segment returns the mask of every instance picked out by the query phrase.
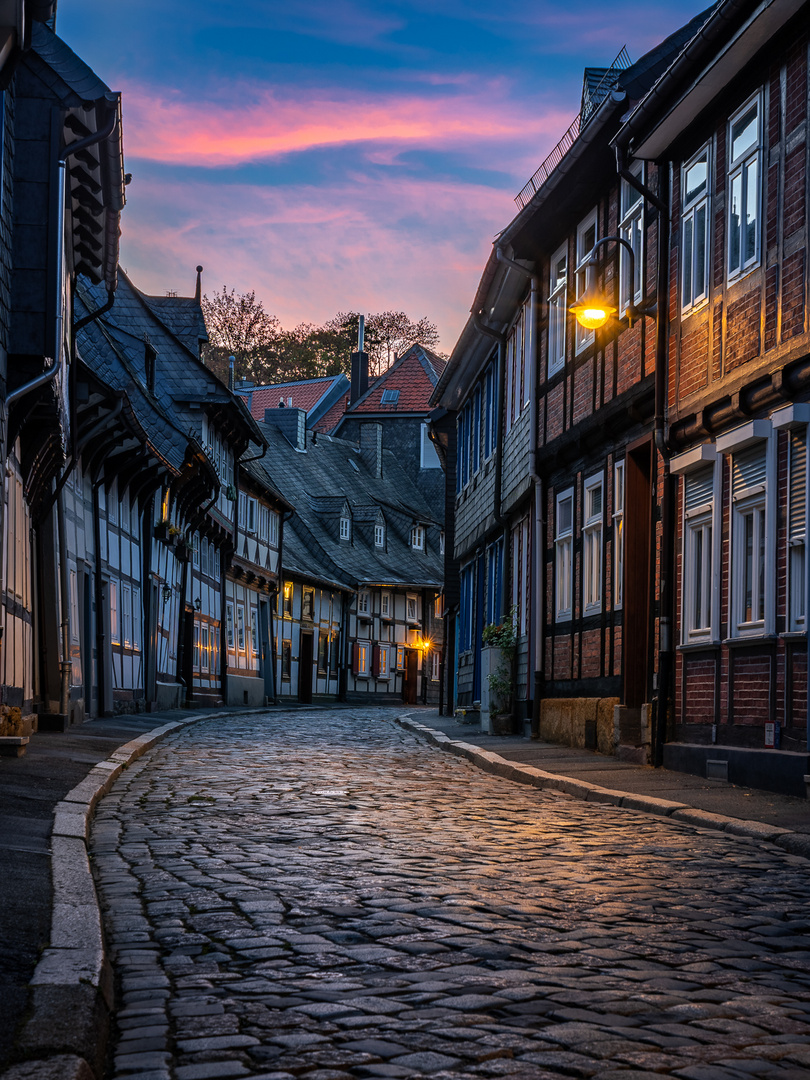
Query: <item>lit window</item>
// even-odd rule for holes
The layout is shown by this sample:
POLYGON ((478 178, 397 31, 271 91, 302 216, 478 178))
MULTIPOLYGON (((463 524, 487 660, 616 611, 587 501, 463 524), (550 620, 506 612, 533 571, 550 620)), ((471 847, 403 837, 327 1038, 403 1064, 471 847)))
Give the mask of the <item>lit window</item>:
POLYGON ((396 647, 396 666, 398 670, 402 670, 404 667, 404 646, 400 645, 396 647))
POLYGON ((226 605, 226 640, 228 649, 233 649, 234 645, 234 618, 233 603, 229 601, 226 605))
POLYGON ((368 676, 370 668, 369 662, 370 658, 370 643, 358 642, 354 646, 354 674, 362 676, 368 676))
POLYGON ((551 376, 563 367, 565 360, 567 316, 567 274, 568 258, 567 243, 562 245, 552 257, 550 265, 548 319, 548 375, 551 376))
POLYGON ((131 647, 132 622, 131 611, 131 589, 129 585, 123 584, 121 591, 121 601, 122 621, 123 643, 126 648, 131 647))
POLYGON ((572 615, 572 558, 573 536, 573 489, 569 489, 556 497, 556 527, 555 550, 556 576, 556 617, 558 621, 570 619, 572 615))
POLYGON ((425 530, 422 525, 416 524, 411 531, 411 547, 415 550, 424 550, 425 544, 425 530))
POLYGON ((245 652, 245 614, 243 604, 237 604, 237 648, 239 652, 245 652))
MULTIPOLYGON (((585 265, 596 243, 598 237, 597 226, 597 213, 595 209, 578 226, 576 238, 576 261, 577 265, 576 282, 576 297, 577 301, 583 295, 586 285, 586 274, 585 265)), ((585 329, 576 321, 575 326, 575 344, 577 354, 594 342, 595 337, 594 331, 585 329)))
POLYGON ((729 157, 728 174, 728 277, 732 278, 759 262, 760 241, 761 163, 761 99, 759 94, 730 120, 728 132, 729 157))
POLYGON ((209 661, 210 657, 209 646, 209 628, 206 624, 201 627, 201 670, 207 672, 209 669, 209 661))
POLYGON ((113 581, 109 581, 110 624, 110 635, 112 644, 120 644, 120 636, 118 612, 118 584, 113 581))
POLYGON ((200 625, 195 621, 193 628, 193 666, 195 669, 199 668, 200 662, 200 625))
POLYGON ((258 611, 257 607, 251 605, 250 612, 250 621, 251 647, 254 658, 258 657, 259 653, 259 638, 258 611))
POLYGON ((293 598, 293 583, 288 581, 284 583, 282 595, 282 613, 284 617, 292 618, 293 598))
MULTIPOLYGON (((622 178, 621 187, 621 203, 622 217, 618 234, 631 245, 634 257, 634 269, 632 282, 630 278, 630 257, 624 246, 620 244, 620 311, 625 312, 630 305, 640 303, 643 295, 642 279, 643 269, 643 200, 640 192, 626 180, 622 178)), ((642 179, 642 165, 640 161, 631 165, 631 171, 638 179, 642 179)))
POLYGON ((705 300, 708 296, 709 242, 710 219, 709 214, 709 149, 707 145, 682 168, 681 281, 681 306, 685 312, 705 300))

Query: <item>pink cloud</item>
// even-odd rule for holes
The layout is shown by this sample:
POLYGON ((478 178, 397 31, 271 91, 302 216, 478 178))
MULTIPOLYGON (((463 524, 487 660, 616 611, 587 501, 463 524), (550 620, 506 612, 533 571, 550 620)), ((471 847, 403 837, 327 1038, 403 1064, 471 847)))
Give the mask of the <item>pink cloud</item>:
POLYGON ((230 166, 314 149, 364 143, 406 146, 445 146, 533 138, 564 131, 571 119, 558 111, 538 108, 536 102, 519 104, 507 101, 502 91, 493 94, 493 87, 482 86, 478 93, 434 99, 414 95, 340 96, 321 91, 290 100, 274 90, 245 90, 236 105, 187 100, 136 85, 125 93, 125 149, 128 156, 167 163, 213 167, 230 166))
POLYGON ((340 310, 378 311, 392 308, 406 310, 414 317, 428 316, 438 324, 444 348, 449 352, 465 322, 493 235, 511 219, 514 209, 510 196, 481 186, 396 179, 386 183, 357 176, 352 182, 326 189, 293 186, 281 188, 142 181, 133 186, 123 221, 122 263, 139 287, 158 294, 170 289, 191 294, 196 263, 205 265, 204 288, 209 294, 224 284, 240 291, 255 290, 267 309, 289 327, 301 322, 322 322, 340 310))

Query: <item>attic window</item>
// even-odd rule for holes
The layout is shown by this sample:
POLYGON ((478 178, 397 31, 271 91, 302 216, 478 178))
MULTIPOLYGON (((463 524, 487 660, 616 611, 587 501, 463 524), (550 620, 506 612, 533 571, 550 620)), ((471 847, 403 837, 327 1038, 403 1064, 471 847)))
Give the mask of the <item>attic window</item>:
POLYGON ((388 404, 397 405, 400 391, 397 389, 384 389, 382 393, 381 404, 388 404))
POLYGON ((350 518, 346 516, 341 516, 340 521, 340 540, 351 540, 351 525, 350 518))
POLYGON ((413 526, 411 533, 411 545, 414 550, 424 550, 425 544, 425 531, 424 526, 417 524, 413 526))
POLYGON ((385 544, 385 526, 382 524, 375 524, 375 546, 379 548, 384 548, 385 544))

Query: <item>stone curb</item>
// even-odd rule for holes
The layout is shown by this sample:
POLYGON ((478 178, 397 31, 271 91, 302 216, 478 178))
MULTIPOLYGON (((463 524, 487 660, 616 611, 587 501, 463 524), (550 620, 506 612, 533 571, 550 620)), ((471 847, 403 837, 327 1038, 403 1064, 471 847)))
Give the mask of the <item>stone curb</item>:
POLYGON ((96 804, 110 789, 122 771, 170 734, 201 720, 267 711, 263 708, 230 710, 196 715, 164 723, 119 747, 108 759, 98 763, 55 807, 51 841, 52 911, 49 947, 42 953, 31 981, 32 1010, 20 1037, 20 1047, 28 1060, 12 1065, 0 1075, 0 1080, 94 1080, 103 1076, 110 1014, 114 1006, 112 970, 104 946, 102 920, 88 856, 87 841, 96 804))
POLYGON ((414 720, 406 713, 396 718, 396 722, 439 748, 470 761, 484 771, 521 783, 543 789, 554 790, 591 802, 601 803, 671 818, 676 821, 724 832, 730 835, 766 841, 774 844, 791 854, 810 859, 810 836, 758 821, 739 819, 702 810, 683 803, 641 794, 636 794, 603 788, 584 781, 547 772, 534 767, 509 761, 492 752, 468 743, 457 741, 414 720))

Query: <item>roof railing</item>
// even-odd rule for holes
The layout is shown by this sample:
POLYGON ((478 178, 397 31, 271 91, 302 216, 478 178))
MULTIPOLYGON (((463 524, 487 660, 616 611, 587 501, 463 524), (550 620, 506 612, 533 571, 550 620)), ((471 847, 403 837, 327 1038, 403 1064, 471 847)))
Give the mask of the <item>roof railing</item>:
POLYGON ((619 53, 604 75, 597 86, 583 101, 582 107, 560 140, 514 200, 519 209, 523 209, 539 190, 563 159, 574 144, 600 104, 617 83, 620 72, 630 67, 632 62, 626 48, 622 47, 619 53))

